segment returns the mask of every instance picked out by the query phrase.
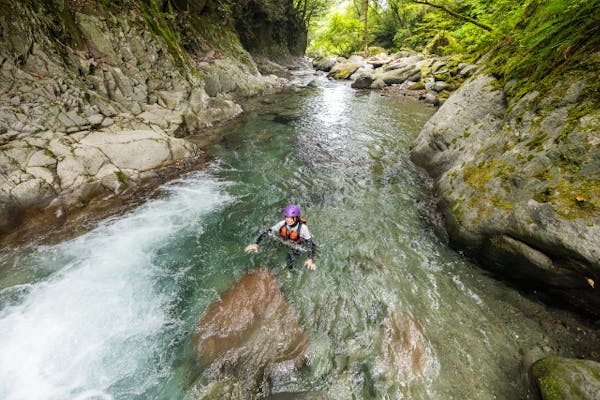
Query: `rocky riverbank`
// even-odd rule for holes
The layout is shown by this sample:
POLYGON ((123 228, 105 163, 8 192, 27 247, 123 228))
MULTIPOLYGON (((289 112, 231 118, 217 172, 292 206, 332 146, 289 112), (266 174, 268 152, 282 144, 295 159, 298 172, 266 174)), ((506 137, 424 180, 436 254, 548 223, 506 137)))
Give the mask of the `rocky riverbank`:
POLYGON ((413 96, 428 104, 439 106, 461 85, 464 80, 472 75, 477 69, 476 65, 460 62, 457 58, 426 55, 408 51, 401 51, 391 55, 384 53, 368 58, 356 55, 347 59, 342 57, 332 58, 317 58, 313 60, 313 67, 317 70, 325 72, 330 79, 350 80, 352 88, 359 89, 373 89, 413 96))
MULTIPOLYGON (((193 163, 203 151, 182 137, 235 117, 243 111, 239 99, 272 92, 288 86, 289 82, 270 73, 283 67, 260 56, 261 65, 269 66, 269 73, 263 74, 235 31, 233 15, 215 24, 218 11, 210 2, 188 8, 186 12, 160 7, 158 3, 127 1, 110 6, 94 1, 17 3, 6 5, 0 13, 2 40, 0 52, 0 235, 13 231, 41 212, 61 220, 95 199, 117 197, 150 181, 159 181, 165 169, 193 163)), ((294 54, 284 46, 274 43, 282 58, 289 62, 294 54)), ((290 41, 290 49, 303 52, 303 46, 290 41)))

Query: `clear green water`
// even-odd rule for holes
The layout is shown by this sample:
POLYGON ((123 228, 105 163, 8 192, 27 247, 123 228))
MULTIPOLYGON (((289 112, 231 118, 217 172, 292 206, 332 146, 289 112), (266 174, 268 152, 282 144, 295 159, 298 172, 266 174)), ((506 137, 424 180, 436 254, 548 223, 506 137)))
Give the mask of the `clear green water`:
POLYGON ((211 132, 219 138, 209 151, 216 161, 204 172, 194 173, 165 187, 163 196, 122 217, 106 222, 91 232, 61 244, 1 253, 0 258, 0 399, 173 399, 189 397, 189 386, 198 373, 192 359, 191 336, 196 323, 211 302, 254 266, 266 266, 276 271, 285 263, 286 250, 274 243, 264 245, 258 254, 246 255, 242 250, 260 231, 280 219, 281 210, 288 202, 301 204, 318 248, 316 273, 302 268, 290 273, 284 270, 276 273, 284 295, 297 310, 311 342, 309 361, 294 381, 280 383, 278 391, 323 391, 333 399, 513 399, 530 398, 521 365, 522 353, 546 340, 538 322, 525 317, 518 308, 524 300, 517 292, 490 278, 440 241, 420 215, 420 183, 416 169, 409 160, 409 146, 433 111, 413 100, 354 91, 344 84, 330 83, 318 90, 274 96, 269 103, 252 107, 239 121, 211 132), (424 377, 400 378, 381 361, 380 346, 383 319, 397 312, 409 313, 420 323, 431 353, 424 377))

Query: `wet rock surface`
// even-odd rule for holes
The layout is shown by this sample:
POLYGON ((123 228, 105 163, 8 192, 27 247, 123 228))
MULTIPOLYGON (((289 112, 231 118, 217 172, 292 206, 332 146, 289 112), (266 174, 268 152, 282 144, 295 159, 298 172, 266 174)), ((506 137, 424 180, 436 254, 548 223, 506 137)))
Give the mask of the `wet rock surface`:
POLYGON ((221 379, 229 376, 247 380, 252 384, 260 383, 264 378, 279 377, 283 374, 290 374, 304 363, 308 346, 307 336, 299 322, 297 313, 285 300, 279 288, 276 278, 268 270, 258 269, 243 276, 237 284, 222 295, 220 299, 212 304, 199 322, 194 337, 198 358, 213 379, 221 379))

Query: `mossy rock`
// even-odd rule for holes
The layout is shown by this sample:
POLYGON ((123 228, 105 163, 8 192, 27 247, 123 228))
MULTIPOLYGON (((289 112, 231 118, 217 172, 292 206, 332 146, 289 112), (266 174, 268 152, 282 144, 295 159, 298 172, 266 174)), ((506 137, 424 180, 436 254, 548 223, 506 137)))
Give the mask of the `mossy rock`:
POLYGON ((408 87, 409 90, 424 90, 425 88, 425 84, 422 82, 416 82, 408 87))
POLYGON ((543 400, 595 400, 599 399, 600 387, 600 363, 589 360, 571 359, 560 357, 547 357, 533 364, 531 368, 532 376, 543 400))
POLYGON ((351 63, 345 63, 341 64, 338 64, 333 67, 327 77, 331 77, 335 79, 348 79, 360 66, 359 64, 351 63))

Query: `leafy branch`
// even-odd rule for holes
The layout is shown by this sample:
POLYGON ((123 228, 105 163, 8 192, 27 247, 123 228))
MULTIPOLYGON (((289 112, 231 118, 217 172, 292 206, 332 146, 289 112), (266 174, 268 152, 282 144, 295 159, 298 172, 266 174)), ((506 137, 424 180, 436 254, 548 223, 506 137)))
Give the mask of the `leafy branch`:
POLYGON ((480 22, 475 19, 465 15, 461 14, 442 5, 431 3, 425 0, 409 0, 412 2, 418 4, 427 5, 434 8, 440 9, 455 17, 469 22, 483 29, 491 32, 494 29, 490 26, 480 22))

